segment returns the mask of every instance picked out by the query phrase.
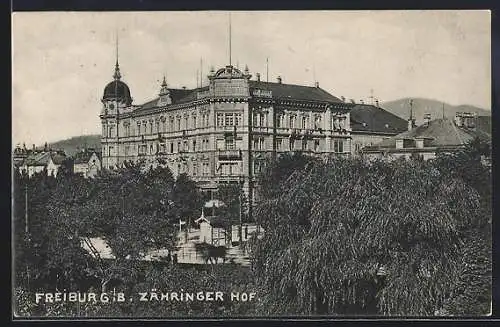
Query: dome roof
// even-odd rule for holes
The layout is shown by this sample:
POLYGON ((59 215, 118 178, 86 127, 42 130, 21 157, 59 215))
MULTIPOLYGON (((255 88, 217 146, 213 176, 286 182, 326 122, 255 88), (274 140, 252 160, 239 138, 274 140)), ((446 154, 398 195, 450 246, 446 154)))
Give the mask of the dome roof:
POLYGON ((131 94, 129 87, 125 83, 118 79, 117 79, 107 84, 104 90, 103 100, 113 100, 124 101, 129 106, 132 102, 131 94))

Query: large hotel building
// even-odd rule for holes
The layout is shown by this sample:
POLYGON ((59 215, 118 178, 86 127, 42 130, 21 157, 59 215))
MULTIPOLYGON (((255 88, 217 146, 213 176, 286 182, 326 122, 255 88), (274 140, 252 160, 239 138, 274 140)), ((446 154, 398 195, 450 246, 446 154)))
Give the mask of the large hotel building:
MULTIPOLYGON (((133 105, 130 89, 121 79, 118 61, 115 68, 114 80, 105 86, 100 117, 102 124, 102 166, 108 169, 119 166, 125 161, 143 161, 149 165, 167 165, 175 175, 186 173, 204 190, 215 190, 219 182, 240 182, 253 199, 254 186, 265 161, 268 157, 291 151, 304 151, 315 154, 330 154, 347 155, 353 153, 360 144, 353 145, 353 135, 359 135, 361 139, 376 142, 388 136, 395 135, 406 128, 406 122, 378 107, 347 103, 320 88, 318 84, 311 86, 284 84, 279 76, 275 82, 262 81, 258 73, 253 78, 247 67, 242 71, 231 65, 217 70, 211 69, 208 77, 209 85, 193 89, 171 89, 164 79, 156 98, 141 105, 133 105), (375 111, 379 118, 379 129, 369 128, 365 122, 353 121, 351 113, 355 108, 361 118, 366 112, 375 111), (352 131, 351 126, 359 126, 360 131, 352 131)), ((374 114, 367 120, 373 121, 374 114)))

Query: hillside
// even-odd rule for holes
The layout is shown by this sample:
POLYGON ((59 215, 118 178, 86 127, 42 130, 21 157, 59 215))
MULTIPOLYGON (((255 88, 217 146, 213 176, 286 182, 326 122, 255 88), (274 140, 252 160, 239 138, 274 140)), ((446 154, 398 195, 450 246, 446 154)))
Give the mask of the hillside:
POLYGON ((101 149, 101 135, 82 135, 59 141, 49 144, 50 148, 60 150, 64 150, 67 155, 72 155, 80 149, 87 147, 88 148, 101 149))
MULTIPOLYGON (((443 103, 439 101, 430 99, 420 98, 413 98, 413 114, 417 122, 421 122, 425 113, 431 113, 431 119, 441 118, 443 114, 443 103)), ((390 112, 404 119, 408 119, 410 110, 409 103, 409 98, 395 100, 381 103, 381 107, 390 112)), ((463 105, 455 106, 445 103, 444 108, 445 116, 450 118, 454 117, 457 112, 475 112, 480 116, 491 116, 491 111, 480 108, 470 105, 463 105)))

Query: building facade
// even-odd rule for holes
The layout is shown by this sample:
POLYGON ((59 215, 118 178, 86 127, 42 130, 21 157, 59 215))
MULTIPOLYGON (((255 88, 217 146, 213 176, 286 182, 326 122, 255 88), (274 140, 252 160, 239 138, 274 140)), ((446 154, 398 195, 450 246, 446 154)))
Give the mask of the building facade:
POLYGON ((482 116, 480 119, 475 113, 457 113, 454 119, 443 118, 431 120, 431 117, 428 113, 424 118, 424 122, 419 126, 413 126, 413 124, 409 124, 409 130, 387 139, 386 139, 375 145, 363 148, 362 153, 367 157, 371 159, 384 159, 391 160, 403 157, 406 158, 419 158, 426 160, 435 158, 438 152, 445 152, 449 153, 458 151, 465 148, 468 142, 478 139, 487 144, 491 144, 491 130, 485 129, 482 126, 490 126, 491 117, 482 116))
POLYGON ((40 152, 35 152, 27 157, 19 168, 19 172, 27 174, 30 178, 35 174, 45 172, 49 176, 57 177, 59 171, 63 165, 68 165, 68 159, 63 151, 44 151, 40 152))
POLYGON ((73 174, 79 174, 85 178, 93 178, 100 172, 101 168, 101 158, 100 160, 101 155, 98 151, 91 149, 84 149, 74 155, 73 164, 73 174))
POLYGON ((164 165, 169 167, 175 175, 186 173, 204 190, 215 190, 220 182, 240 182, 246 192, 251 192, 267 158, 291 151, 303 151, 319 155, 330 154, 349 155, 351 151, 350 111, 354 105, 342 101, 319 87, 285 84, 279 76, 276 82, 261 82, 259 73, 253 80, 247 68, 243 71, 229 65, 216 71, 212 68, 208 76, 209 85, 193 89, 170 89, 164 79, 157 98, 138 106, 133 105, 130 89, 121 79, 120 69, 117 61, 113 80, 105 87, 100 115, 102 126, 102 168, 109 169, 120 166, 126 161, 141 161, 151 166, 164 165))

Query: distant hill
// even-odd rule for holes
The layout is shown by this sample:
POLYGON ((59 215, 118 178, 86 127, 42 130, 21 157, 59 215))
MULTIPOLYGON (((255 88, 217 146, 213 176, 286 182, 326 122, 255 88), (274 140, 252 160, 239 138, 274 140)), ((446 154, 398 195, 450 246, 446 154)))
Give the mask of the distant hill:
POLYGON ((89 148, 100 149, 101 147, 101 135, 81 135, 83 136, 78 136, 63 140, 48 144, 51 149, 58 150, 64 150, 67 155, 72 155, 76 153, 80 149, 85 147, 89 148))
MULTIPOLYGON (((417 124, 422 121, 425 113, 431 113, 431 119, 441 118, 443 114, 443 102, 435 100, 422 98, 413 98, 413 115, 417 122, 417 124)), ((409 98, 396 100, 382 103, 381 107, 390 112, 402 118, 407 119, 409 118, 409 113, 410 109, 409 104, 409 98)), ((455 106, 445 103, 444 104, 444 112, 446 117, 453 118, 457 112, 475 112, 480 116, 491 116, 491 111, 480 108, 470 105, 463 105, 455 106)))

